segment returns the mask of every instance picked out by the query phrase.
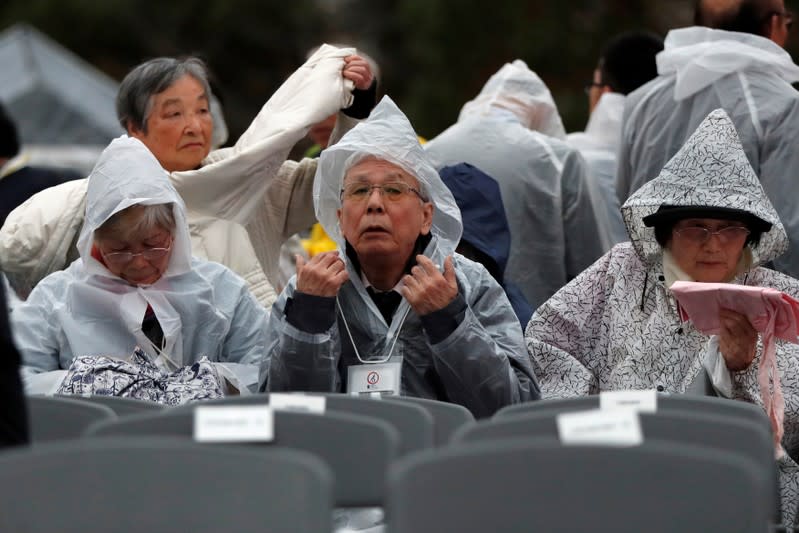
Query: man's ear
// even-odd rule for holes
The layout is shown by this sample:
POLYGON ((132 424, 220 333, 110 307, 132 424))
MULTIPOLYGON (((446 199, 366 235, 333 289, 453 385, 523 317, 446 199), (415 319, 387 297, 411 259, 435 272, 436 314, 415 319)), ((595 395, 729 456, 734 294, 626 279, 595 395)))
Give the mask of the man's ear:
POLYGON ((430 201, 422 203, 423 207, 422 216, 423 217, 421 231, 420 233, 423 235, 427 235, 430 231, 432 226, 432 222, 434 210, 434 204, 430 201))
POLYGON ((145 133, 140 129, 133 125, 132 121, 128 120, 126 129, 128 136, 141 140, 145 137, 145 133))

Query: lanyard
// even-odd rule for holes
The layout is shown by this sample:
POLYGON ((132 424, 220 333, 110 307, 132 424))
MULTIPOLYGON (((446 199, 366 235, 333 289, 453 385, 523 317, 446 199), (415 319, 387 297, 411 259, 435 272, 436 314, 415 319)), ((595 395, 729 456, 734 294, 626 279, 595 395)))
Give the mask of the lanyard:
POLYGON ((348 324, 343 312, 339 299, 337 294, 336 299, 336 303, 340 314, 344 323, 347 333, 356 356, 359 362, 363 364, 379 364, 388 362, 390 360, 406 318, 410 310, 410 306, 408 306, 403 314, 399 325, 387 356, 385 358, 377 360, 365 360, 361 357, 353 338, 348 324))

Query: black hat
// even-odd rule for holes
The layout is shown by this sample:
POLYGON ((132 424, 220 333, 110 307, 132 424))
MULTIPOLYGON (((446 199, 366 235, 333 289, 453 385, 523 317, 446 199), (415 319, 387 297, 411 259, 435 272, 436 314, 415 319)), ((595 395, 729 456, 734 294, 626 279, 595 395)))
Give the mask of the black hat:
POLYGON ((656 212, 643 218, 644 225, 650 227, 668 224, 673 224, 681 220, 689 218, 706 218, 738 221, 744 223, 750 231, 766 233, 771 229, 772 224, 744 210, 730 208, 707 206, 683 206, 661 205, 656 212))

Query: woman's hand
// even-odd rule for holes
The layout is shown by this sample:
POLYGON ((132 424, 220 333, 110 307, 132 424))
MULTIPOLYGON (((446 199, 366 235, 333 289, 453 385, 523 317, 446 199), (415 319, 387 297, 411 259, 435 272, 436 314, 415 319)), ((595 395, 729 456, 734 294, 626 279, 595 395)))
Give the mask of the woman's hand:
POLYGON ((719 350, 724 358, 728 370, 736 372, 746 370, 754 360, 756 352, 758 333, 744 315, 728 309, 720 309, 720 315, 721 330, 719 334, 719 350))
POLYGON ((352 81, 357 89, 362 90, 367 90, 372 84, 374 77, 369 64, 365 59, 357 55, 351 55, 344 58, 345 64, 342 73, 343 77, 352 81))

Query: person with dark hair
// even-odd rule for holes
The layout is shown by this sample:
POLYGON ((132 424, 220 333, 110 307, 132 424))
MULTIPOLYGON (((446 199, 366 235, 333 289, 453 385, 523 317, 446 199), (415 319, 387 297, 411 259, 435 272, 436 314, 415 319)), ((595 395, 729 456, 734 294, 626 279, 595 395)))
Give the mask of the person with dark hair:
POLYGON ((634 191, 653 178, 709 112, 718 108, 724 109, 733 121, 748 159, 783 222, 791 244, 786 254, 775 259, 773 266, 784 273, 799 277, 799 213, 795 200, 795 169, 799 167, 799 151, 794 148, 799 133, 799 93, 790 85, 799 81, 799 67, 782 47, 788 38, 792 17, 782 0, 704 0, 697 3, 696 20, 707 25, 673 30, 666 37, 664 50, 657 57, 658 77, 629 94, 625 102, 616 186, 620 202, 624 202, 634 191))
POLYGON ((20 153, 20 144, 16 126, 1 104, 0 107, 0 227, 4 223, 9 213, 34 194, 45 189, 80 177, 77 172, 66 169, 52 169, 43 167, 26 165, 26 156, 20 153))
POLYGON ((782 387, 784 410, 762 383, 771 361, 763 348, 765 342, 745 315, 722 307, 716 317, 721 325, 718 335, 706 336, 691 322, 681 322, 672 285, 677 280, 775 289, 795 298, 799 297, 799 280, 761 266, 785 252, 789 244, 782 224, 746 157, 732 122, 724 110, 713 111, 655 178, 636 191, 621 208, 631 241, 619 244, 535 311, 526 331, 526 341, 544 398, 581 396, 615 390, 652 390, 672 394, 714 395, 765 406, 777 440, 786 452, 779 460, 783 521, 793 525, 799 502, 799 468, 793 459, 799 449, 799 346, 781 341, 776 343, 775 391, 782 387))
POLYGON ((651 32, 633 31, 617 35, 604 46, 597 66, 593 73, 592 82, 586 86, 590 115, 585 131, 569 134, 567 141, 581 152, 605 202, 613 244, 626 240, 626 232, 621 217, 616 189, 617 155, 621 130, 621 120, 626 95, 657 76, 656 55, 663 50, 663 40, 651 32))
POLYGON ((21 358, 13 340, 9 324, 4 283, 0 282, 0 405, 4 406, 0 412, 0 447, 25 444, 29 441, 27 413, 20 374, 20 368, 21 358))
POLYGON ((777 0, 697 0, 695 7, 694 22, 695 26, 703 26, 721 30, 759 35, 770 39, 780 46, 785 46, 793 20, 793 14, 785 8, 784 2, 777 0))
MULTIPOLYGON (((289 150, 317 119, 347 108, 358 108, 358 114, 340 119, 342 132, 367 115, 374 102, 354 98, 352 90, 371 87, 372 77, 368 63, 350 50, 326 46, 294 73, 264 106, 245 132, 232 147, 212 150, 212 101, 206 65, 198 58, 156 57, 137 66, 121 81, 116 104, 118 119, 129 135, 142 141, 164 167, 187 205, 194 255, 226 265, 247 280, 250 289, 263 306, 269 307, 276 297, 277 266, 281 242, 314 222, 311 191, 317 160, 285 161, 289 150)), ((44 193, 10 215, 14 223, 0 230, 0 262, 16 292, 25 297, 43 277, 66 266, 75 258, 72 250, 82 220, 87 180, 81 180, 44 193)))

